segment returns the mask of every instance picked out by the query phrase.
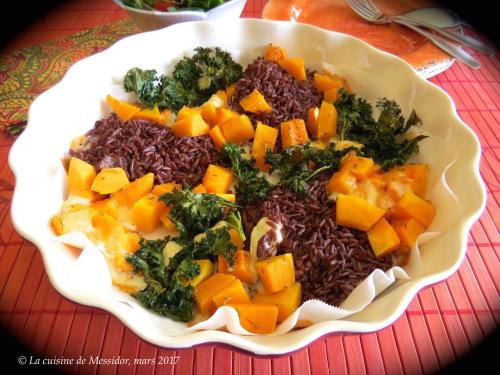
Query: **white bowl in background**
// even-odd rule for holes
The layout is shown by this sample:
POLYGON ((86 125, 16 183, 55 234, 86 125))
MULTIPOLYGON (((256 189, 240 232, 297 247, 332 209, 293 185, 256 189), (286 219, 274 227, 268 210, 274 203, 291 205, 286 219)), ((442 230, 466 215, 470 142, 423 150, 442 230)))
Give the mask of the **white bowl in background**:
POLYGON ((247 0, 230 0, 221 5, 204 12, 205 11, 182 10, 173 12, 155 11, 144 10, 131 7, 124 5, 121 0, 113 0, 115 3, 126 11, 130 19, 143 31, 150 31, 166 27, 178 23, 184 22, 208 20, 212 21, 227 20, 235 20, 239 18, 243 10, 247 0))
MULTIPOLYGON (((159 346, 180 348, 211 342, 225 343, 259 354, 282 354, 301 348, 321 336, 333 332, 368 332, 378 330, 394 322, 405 310, 420 289, 448 278, 457 270, 466 253, 467 237, 472 224, 478 219, 485 205, 485 189, 479 173, 480 145, 474 133, 458 116, 453 101, 442 89, 420 77, 411 66, 402 60, 372 47, 359 39, 304 24, 275 21, 242 19, 222 22, 197 22, 183 23, 152 32, 139 34, 122 39, 106 50, 75 63, 59 83, 39 96, 30 107, 27 127, 14 144, 9 155, 9 165, 17 178, 11 208, 12 222, 19 233, 39 248, 51 283, 64 296, 76 302, 101 308, 112 313, 139 336, 159 346), (169 71, 182 56, 199 46, 218 46, 232 53, 235 59, 244 66, 263 53, 267 43, 283 46, 291 56, 303 56, 307 66, 314 66, 321 62, 329 63, 345 75, 354 91, 371 101, 381 97, 393 98, 400 104, 406 117, 413 107, 423 122, 422 129, 431 136, 422 143, 421 151, 415 160, 430 164, 430 198, 436 206, 438 212, 430 230, 442 233, 424 244, 421 249, 422 273, 407 282, 397 282, 387 289, 362 311, 340 320, 327 321, 278 336, 241 336, 217 330, 196 332, 174 337, 171 330, 182 324, 149 312, 130 297, 128 304, 122 302, 126 295, 116 288, 83 290, 70 282, 77 257, 70 248, 56 241, 49 223, 51 217, 59 211, 65 192, 65 172, 61 172, 60 159, 67 151, 73 137, 83 134, 94 126, 95 121, 110 113, 104 97, 121 83, 125 74, 131 67, 154 68, 161 72, 169 71), (433 187, 445 179, 445 188, 454 193, 454 199, 433 200, 433 187)), ((90 276, 82 275, 83 282, 97 282, 90 276)))

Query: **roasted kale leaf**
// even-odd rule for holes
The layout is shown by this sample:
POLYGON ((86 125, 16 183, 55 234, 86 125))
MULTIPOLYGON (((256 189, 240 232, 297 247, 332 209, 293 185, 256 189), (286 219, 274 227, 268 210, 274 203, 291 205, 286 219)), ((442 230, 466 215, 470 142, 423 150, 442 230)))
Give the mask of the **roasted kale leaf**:
POLYGON ((253 158, 249 159, 243 158, 243 149, 238 145, 231 143, 226 143, 223 148, 223 152, 231 164, 231 168, 238 181, 236 188, 237 198, 238 202, 244 205, 261 202, 266 198, 268 193, 273 187, 266 178, 260 174, 260 170, 254 166, 255 161, 253 158))
POLYGON ((187 188, 181 190, 176 190, 171 193, 165 193, 159 197, 166 205, 173 205, 172 209, 169 211, 169 215, 181 233, 181 238, 190 238, 198 234, 206 231, 218 222, 224 218, 226 208, 234 208, 238 206, 214 194, 200 194, 194 193, 187 188))
POLYGON ((241 75, 242 67, 234 61, 229 53, 219 48, 207 48, 199 47, 195 49, 195 53, 192 57, 185 56, 176 64, 171 75, 160 75, 154 70, 143 70, 136 67, 129 70, 124 78, 124 87, 127 92, 135 92, 141 102, 148 107, 157 106, 161 109, 170 109, 177 111, 185 105, 191 107, 199 106, 218 90, 224 89, 229 85, 237 81, 241 75))
POLYGON ((409 139, 404 138, 404 135, 411 126, 418 124, 420 120, 414 111, 410 115, 409 119, 405 122, 398 104, 385 98, 378 101, 376 105, 381 112, 377 122, 373 117, 372 107, 365 99, 357 97, 341 88, 335 106, 338 112, 338 133, 341 139, 352 140, 364 144, 359 153, 363 156, 372 158, 385 169, 404 164, 414 154, 418 152, 418 143, 427 137, 422 135, 409 139))

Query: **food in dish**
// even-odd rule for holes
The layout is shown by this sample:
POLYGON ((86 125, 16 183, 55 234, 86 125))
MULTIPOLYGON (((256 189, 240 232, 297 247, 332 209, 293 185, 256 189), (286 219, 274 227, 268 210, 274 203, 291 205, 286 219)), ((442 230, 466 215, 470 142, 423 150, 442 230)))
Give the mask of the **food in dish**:
POLYGON ((206 11, 223 4, 224 0, 152 0, 122 0, 123 4, 130 7, 138 9, 149 10, 173 12, 180 10, 199 10, 206 11))
POLYGON ((68 197, 59 213, 52 218, 52 225, 57 235, 77 231, 85 233, 105 253, 115 285, 132 294, 145 306, 158 313, 186 322, 207 318, 218 306, 229 305, 238 310, 241 325, 252 333, 269 333, 305 300, 316 298, 338 306, 359 283, 375 269, 387 269, 404 262, 409 250, 434 217, 434 206, 425 199, 428 185, 428 165, 407 163, 425 136, 409 137, 408 130, 420 122, 414 111, 405 121, 398 104, 384 97, 377 102, 378 118, 374 119, 372 105, 352 93, 346 80, 328 71, 319 72, 309 71, 300 57, 291 57, 280 47, 269 45, 264 56, 258 58, 244 69, 221 49, 198 48, 192 57, 183 57, 170 75, 160 75, 154 70, 130 69, 124 79, 124 89, 136 93, 138 103, 130 103, 108 96, 107 101, 114 113, 100 121, 87 133, 74 139, 66 161, 68 173, 68 197))

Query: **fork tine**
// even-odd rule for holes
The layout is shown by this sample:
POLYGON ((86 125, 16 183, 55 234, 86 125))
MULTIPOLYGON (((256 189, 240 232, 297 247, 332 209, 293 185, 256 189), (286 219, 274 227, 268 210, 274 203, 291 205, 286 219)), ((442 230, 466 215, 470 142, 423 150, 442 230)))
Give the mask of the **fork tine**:
POLYGON ((381 9, 377 8, 375 4, 370 0, 359 0, 360 3, 365 6, 365 7, 378 15, 382 15, 383 13, 379 10, 381 9))
POLYGON ((373 12, 372 12, 368 9, 362 4, 361 4, 359 0, 345 0, 352 9, 354 11, 363 18, 370 20, 373 20, 374 18, 373 12))

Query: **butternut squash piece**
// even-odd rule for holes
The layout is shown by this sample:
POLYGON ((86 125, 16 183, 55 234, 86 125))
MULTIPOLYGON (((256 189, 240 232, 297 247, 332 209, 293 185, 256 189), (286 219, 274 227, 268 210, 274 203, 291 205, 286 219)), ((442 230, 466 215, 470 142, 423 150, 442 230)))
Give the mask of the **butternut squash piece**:
POLYGON ((234 83, 225 88, 227 89, 225 91, 226 93, 227 99, 229 102, 229 100, 234 94, 236 90, 236 84, 234 83))
POLYGON ((216 108, 227 108, 228 106, 228 98, 227 94, 225 90, 219 90, 209 98, 208 102, 212 103, 214 104, 216 108))
POLYGON ((179 120, 196 116, 200 116, 202 113, 202 109, 197 107, 192 107, 184 106, 178 111, 176 119, 179 120))
POLYGON ((200 269, 200 273, 194 278, 189 280, 182 278, 181 281, 185 286, 190 285, 195 287, 207 279, 213 274, 214 268, 213 263, 208 259, 203 259, 199 260, 194 260, 194 263, 198 264, 200 269))
POLYGON ((227 193, 231 184, 233 180, 233 174, 231 170, 214 164, 210 164, 207 169, 202 181, 203 185, 208 193, 227 193))
POLYGON ((277 293, 267 294, 258 294, 252 298, 252 303, 260 303, 274 305, 278 306, 278 311, 277 322, 282 322, 288 318, 301 304, 301 285, 299 282, 295 282, 290 286, 277 293))
POLYGON ((264 334, 271 333, 275 330, 279 307, 275 305, 256 303, 231 303, 227 305, 235 308, 239 316, 241 326, 250 332, 258 334, 264 334))
POLYGON ((125 256, 122 252, 118 251, 114 253, 113 260, 115 267, 125 272, 130 272, 133 270, 133 266, 129 263, 127 261, 125 256))
POLYGON ((336 200, 336 222, 340 225, 365 231, 369 229, 384 215, 385 210, 369 203, 364 199, 357 197, 350 196, 342 194, 339 194, 336 200))
POLYGON ((278 129, 265 125, 260 122, 258 122, 256 127, 254 140, 252 145, 251 154, 256 162, 256 166, 262 170, 268 170, 270 166, 266 166, 265 159, 265 154, 268 149, 272 152, 274 152, 275 145, 278 135, 278 129))
POLYGON ((140 236, 136 233, 131 232, 127 232, 126 234, 125 232, 125 238, 124 240, 123 249, 129 253, 133 254, 134 253, 140 248, 140 236))
POLYGON ((352 193, 356 188, 357 184, 356 179, 349 171, 343 170, 334 173, 328 182, 325 186, 325 190, 329 193, 335 192, 348 195, 352 193))
POLYGON ((410 191, 406 191, 401 198, 397 204, 395 210, 395 216, 399 218, 406 219, 413 218, 415 219, 426 228, 430 225, 435 215, 435 208, 432 203, 419 197, 410 191))
POLYGON ((255 131, 249 118, 245 115, 238 115, 240 116, 230 118, 223 122, 219 125, 221 129, 223 134, 227 141, 232 143, 239 144, 246 142, 254 138, 255 131))
POLYGON ((126 122, 136 115, 137 113, 141 111, 140 107, 131 104, 121 100, 117 99, 110 95, 107 95, 106 100, 112 109, 115 114, 124 122, 126 122))
POLYGON ((95 202, 92 203, 91 206, 93 208, 97 211, 105 213, 115 219, 118 219, 118 202, 113 197, 95 202))
POLYGON ((266 291, 270 293, 276 293, 292 285, 295 281, 294 264, 292 254, 289 253, 281 255, 275 256, 256 262, 256 268, 259 276, 266 291))
POLYGON ((227 261, 225 257, 220 255, 218 257, 218 272, 223 273, 227 273, 233 275, 242 281, 246 283, 253 284, 257 281, 257 274, 256 270, 252 265, 250 258, 250 252, 240 249, 235 252, 234 259, 234 264, 231 270, 229 270, 229 266, 227 261))
POLYGON ((163 123, 164 119, 157 106, 153 107, 155 108, 145 108, 133 115, 132 119, 140 119, 149 121, 161 124, 163 123))
POLYGON ((217 148, 221 149, 223 148, 225 143, 227 142, 222 132, 221 128, 217 125, 210 130, 210 136, 217 148))
POLYGON ((333 90, 333 89, 337 90, 343 87, 343 82, 341 77, 339 76, 327 73, 324 74, 316 73, 314 75, 314 82, 317 89, 324 92, 329 90, 333 90))
POLYGON ((210 127, 205 121, 200 114, 190 116, 186 116, 180 119, 178 118, 174 123, 171 128, 172 132, 177 136, 182 137, 195 137, 205 135, 210 133, 210 127))
POLYGON ((374 167, 375 163, 374 163, 373 159, 362 157, 352 154, 350 154, 343 159, 341 169, 348 171, 357 178, 362 180, 368 178, 374 171, 374 167))
POLYGON ((219 125, 231 118, 240 116, 238 115, 240 114, 225 107, 221 108, 217 109, 215 124, 219 125))
POLYGON ((428 165, 424 164, 407 164, 400 167, 403 173, 411 179, 411 188, 414 193, 421 198, 425 199, 427 193, 429 177, 429 169, 428 165))
POLYGON ((248 112, 255 113, 269 113, 272 111, 272 107, 268 104, 263 95, 255 88, 250 94, 241 99, 239 103, 244 110, 248 112))
POLYGON ((217 109, 216 105, 212 102, 207 102, 202 105, 201 110, 201 115, 204 120, 211 126, 214 126, 216 123, 217 109))
POLYGON ((154 230, 159 226, 160 220, 160 213, 163 208, 162 202, 159 201, 157 196, 153 194, 149 193, 143 197, 136 201, 132 207, 131 214, 131 218, 132 222, 140 232, 150 232, 154 230))
POLYGON ((318 121, 318 130, 317 135, 318 139, 328 140, 336 135, 337 127, 337 111, 334 105, 323 100, 319 110, 318 121))
POLYGON ((131 207, 139 199, 151 191, 153 187, 154 181, 154 173, 147 173, 147 174, 131 182, 120 190, 112 194, 112 195, 120 205, 125 205, 131 207))
POLYGON ((391 223, 398 236, 400 240, 400 250, 407 251, 415 245, 417 238, 426 230, 418 221, 413 218, 408 219, 399 220, 395 220, 391 223))
POLYGON ((378 221, 367 231, 367 235, 371 246, 374 253, 376 257, 380 257, 389 253, 399 248, 400 240, 396 232, 389 222, 383 217, 378 221))
POLYGON ((216 308, 214 303, 213 298, 216 294, 236 279, 233 275, 231 275, 220 273, 215 273, 207 279, 196 286, 194 294, 198 310, 201 314, 208 315, 213 313, 216 308))
POLYGON ((304 62, 303 58, 288 58, 286 59, 276 61, 280 66, 280 67, 286 71, 296 79, 299 80, 306 80, 306 74, 304 62))
POLYGON ((203 184, 199 184, 190 190, 193 192, 198 194, 207 193, 207 191, 204 185, 203 184))
POLYGON ((236 229, 232 228, 229 229, 229 233, 231 240, 231 242, 235 245, 237 249, 243 249, 246 247, 245 246, 244 242, 239 233, 236 229))
POLYGON ((264 58, 267 60, 274 61, 280 61, 286 59, 286 52, 284 48, 276 46, 270 44, 266 46, 266 50, 264 58))
POLYGON ((309 132, 312 137, 317 138, 318 134, 319 116, 319 108, 317 107, 311 107, 308 111, 307 128, 309 132))
POLYGON ((92 224, 96 229, 95 233, 91 236, 93 240, 100 241, 104 243, 107 250, 113 252, 118 251, 122 249, 126 239, 125 234, 125 230, 123 226, 115 219, 106 213, 100 212, 93 216, 92 220, 92 224))
POLYGON ((332 89, 324 92, 324 101, 328 102, 329 103, 335 103, 339 96, 339 91, 336 89, 332 89))
POLYGON ((172 182, 168 182, 170 183, 165 183, 156 185, 152 188, 151 193, 159 197, 160 196, 166 193, 170 193, 174 191, 176 189, 180 189, 181 187, 180 185, 172 182))
POLYGON ((51 225, 57 235, 61 235, 75 231, 76 232, 88 233, 92 232, 94 228, 92 224, 92 218, 97 212, 95 209, 88 207, 77 210, 71 211, 55 215, 51 219, 51 225))
POLYGON ((293 120, 282 122, 280 127, 281 131, 282 144, 283 148, 288 148, 293 146, 308 143, 309 139, 304 121, 301 119, 293 119, 293 120))
POLYGON ((221 290, 215 294, 213 298, 214 304, 217 307, 230 303, 249 303, 250 299, 242 283, 239 279, 235 279, 221 290))
POLYGON ((121 168, 103 168, 97 175, 93 181, 91 189, 96 192, 103 194, 110 194, 116 192, 126 186, 129 182, 126 172, 121 168))
POLYGON ((96 170, 92 165, 84 161, 74 157, 72 157, 69 162, 68 177, 68 196, 77 196, 82 198, 91 199, 91 200, 96 198, 95 192, 91 191, 92 184, 96 176, 96 170))

